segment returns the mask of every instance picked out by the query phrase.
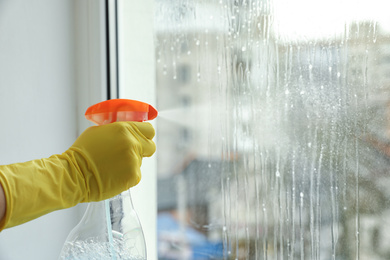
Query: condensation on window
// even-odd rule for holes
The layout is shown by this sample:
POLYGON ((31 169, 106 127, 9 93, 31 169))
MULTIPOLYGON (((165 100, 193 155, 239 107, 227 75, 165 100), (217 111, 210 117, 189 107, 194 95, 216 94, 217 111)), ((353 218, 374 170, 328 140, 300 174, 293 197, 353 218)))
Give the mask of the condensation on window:
POLYGON ((215 1, 193 0, 157 0, 155 4, 157 103, 160 113, 158 121, 158 259, 390 259, 390 248, 387 244, 390 238, 390 113, 390 22, 387 1, 317 0, 223 0, 215 1))

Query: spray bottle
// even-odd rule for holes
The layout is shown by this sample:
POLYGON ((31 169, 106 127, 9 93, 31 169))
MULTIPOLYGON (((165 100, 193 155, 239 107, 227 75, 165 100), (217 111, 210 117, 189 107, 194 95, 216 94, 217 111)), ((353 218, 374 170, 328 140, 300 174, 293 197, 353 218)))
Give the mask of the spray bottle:
MULTIPOLYGON (((85 213, 78 225, 71 231, 66 240, 62 249, 59 259, 74 260, 84 259, 115 260, 124 259, 128 260, 139 259, 146 259, 146 246, 143 231, 139 220, 132 203, 130 189, 112 198, 101 202, 93 202, 89 204, 85 213)), ((154 119, 157 115, 157 110, 150 105, 139 101, 124 99, 114 99, 98 103, 88 108, 85 114, 86 118, 98 125, 102 125, 120 121, 135 121, 140 122, 154 119)))

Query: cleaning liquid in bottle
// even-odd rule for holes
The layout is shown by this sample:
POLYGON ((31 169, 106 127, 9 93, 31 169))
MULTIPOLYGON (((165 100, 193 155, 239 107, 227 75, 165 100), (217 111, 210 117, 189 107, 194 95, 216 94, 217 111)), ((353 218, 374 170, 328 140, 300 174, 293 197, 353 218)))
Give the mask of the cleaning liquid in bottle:
MULTIPOLYGON (((63 246, 59 259, 74 260, 94 259, 98 260, 117 260, 121 259, 132 260, 136 260, 147 259, 146 254, 146 248, 144 236, 140 221, 133 207, 130 191, 129 189, 116 196, 105 201, 89 203, 86 211, 80 222, 69 234, 63 246)), ((140 122, 154 119, 157 115, 157 110, 148 104, 139 101, 124 99, 114 99, 98 103, 88 108, 85 114, 86 118, 98 125, 102 125, 120 121, 135 121, 140 122)))

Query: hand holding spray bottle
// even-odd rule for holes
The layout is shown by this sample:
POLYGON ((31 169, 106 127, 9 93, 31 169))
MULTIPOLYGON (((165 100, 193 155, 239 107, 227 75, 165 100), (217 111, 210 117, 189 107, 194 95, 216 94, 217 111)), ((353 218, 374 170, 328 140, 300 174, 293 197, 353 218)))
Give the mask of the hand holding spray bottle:
MULTIPOLYGON (((102 260, 137 259, 146 259, 146 246, 143 231, 139 220, 132 203, 130 189, 114 197, 104 201, 90 203, 83 217, 78 225, 70 232, 61 252, 60 259, 97 259, 102 260)), ((134 121, 141 122, 154 119, 157 115, 157 110, 150 105, 139 101, 123 99, 115 99, 98 103, 88 108, 85 114, 86 118, 98 125, 102 125, 122 121, 134 121)))

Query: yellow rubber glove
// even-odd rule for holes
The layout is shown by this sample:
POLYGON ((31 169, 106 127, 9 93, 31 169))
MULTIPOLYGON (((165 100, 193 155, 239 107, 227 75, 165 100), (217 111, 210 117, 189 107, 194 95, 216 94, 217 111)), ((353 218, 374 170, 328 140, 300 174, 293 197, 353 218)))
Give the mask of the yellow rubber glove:
POLYGON ((84 131, 70 148, 61 155, 54 155, 48 158, 2 166, 0 166, 0 183, 3 187, 6 199, 6 214, 0 224, 0 230, 21 224, 53 211, 71 207, 81 202, 100 201, 114 196, 137 184, 141 178, 140 166, 142 162, 142 158, 152 156, 156 148, 152 139, 155 133, 152 125, 148 123, 126 122, 117 122, 105 125, 91 127, 84 131))

